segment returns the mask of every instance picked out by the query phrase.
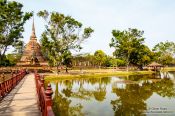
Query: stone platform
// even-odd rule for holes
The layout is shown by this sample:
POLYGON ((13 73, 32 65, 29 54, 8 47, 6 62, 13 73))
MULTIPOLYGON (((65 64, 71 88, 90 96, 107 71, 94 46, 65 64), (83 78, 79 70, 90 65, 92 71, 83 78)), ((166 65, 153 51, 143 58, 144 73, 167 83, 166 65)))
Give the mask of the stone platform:
POLYGON ((14 89, 1 101, 0 102, 0 116, 41 116, 40 110, 39 110, 37 102, 37 97, 35 85, 34 74, 27 74, 14 89))

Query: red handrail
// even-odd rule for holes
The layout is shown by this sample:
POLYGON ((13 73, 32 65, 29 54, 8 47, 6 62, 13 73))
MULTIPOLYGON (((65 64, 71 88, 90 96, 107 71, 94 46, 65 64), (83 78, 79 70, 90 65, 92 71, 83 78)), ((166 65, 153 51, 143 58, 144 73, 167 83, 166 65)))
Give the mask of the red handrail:
POLYGON ((4 75, 3 73, 2 75, 3 81, 4 82, 0 83, 0 100, 6 96, 20 81, 20 79, 21 81, 26 74, 26 71, 25 70, 21 70, 16 74, 12 74, 12 78, 11 78, 8 80, 4 81, 5 76, 4 75))
POLYGON ((45 91, 44 86, 44 80, 43 76, 41 76, 37 73, 35 73, 36 90, 37 91, 38 99, 38 103, 40 107, 41 113, 42 111, 42 116, 54 116, 54 114, 52 108, 52 96, 53 92, 50 84, 49 83, 45 91))

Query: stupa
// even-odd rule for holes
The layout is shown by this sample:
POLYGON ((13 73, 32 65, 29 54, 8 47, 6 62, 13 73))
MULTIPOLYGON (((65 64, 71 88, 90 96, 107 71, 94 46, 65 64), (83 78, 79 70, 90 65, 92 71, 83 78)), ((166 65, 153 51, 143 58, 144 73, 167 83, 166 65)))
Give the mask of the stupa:
POLYGON ((44 66, 48 65, 48 63, 43 56, 41 51, 41 47, 39 43, 37 42, 37 38, 35 34, 35 29, 34 20, 33 18, 32 30, 32 34, 31 34, 29 42, 27 43, 23 52, 22 56, 20 60, 17 64, 19 67, 19 65, 32 66, 41 66, 46 65, 44 66))

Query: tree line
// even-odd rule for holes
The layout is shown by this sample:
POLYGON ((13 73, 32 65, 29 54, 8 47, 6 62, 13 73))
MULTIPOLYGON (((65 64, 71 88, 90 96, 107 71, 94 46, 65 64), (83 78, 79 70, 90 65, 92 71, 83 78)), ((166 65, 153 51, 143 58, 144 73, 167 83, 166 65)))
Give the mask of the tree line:
MULTIPOLYGON (((45 21, 45 29, 41 36, 40 42, 43 54, 49 62, 49 66, 56 66, 58 67, 62 65, 69 66, 74 66, 76 61, 87 61, 87 65, 91 64, 91 65, 95 66, 100 67, 127 66, 132 65, 136 66, 141 69, 150 63, 155 61, 163 65, 175 65, 175 43, 170 41, 161 42, 156 45, 151 49, 145 44, 144 31, 137 29, 133 28, 129 28, 125 30, 118 30, 116 29, 112 30, 112 37, 109 46, 115 49, 112 56, 106 55, 102 50, 98 50, 93 54, 84 55, 80 56, 73 56, 71 53, 72 50, 79 51, 82 49, 82 42, 87 39, 89 39, 94 31, 91 27, 84 27, 82 23, 71 17, 58 12, 49 12, 44 10, 38 12, 37 16, 41 18, 45 21)), ((33 12, 23 12, 22 9, 23 5, 20 3, 14 1, 0 0, 0 66, 4 66, 15 65, 20 58, 24 47, 24 43, 22 39, 22 32, 24 32, 24 23, 28 20, 33 16, 33 12), (7 54, 7 52, 10 47, 16 48, 15 49, 12 54, 7 54)))

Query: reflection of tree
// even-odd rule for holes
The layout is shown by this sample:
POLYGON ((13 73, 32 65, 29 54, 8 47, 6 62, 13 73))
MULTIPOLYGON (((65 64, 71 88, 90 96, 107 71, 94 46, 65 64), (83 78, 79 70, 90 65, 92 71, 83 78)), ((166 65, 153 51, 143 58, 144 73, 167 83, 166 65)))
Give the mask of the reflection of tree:
MULTIPOLYGON (((113 87, 111 91, 117 95, 117 99, 115 100, 111 100, 111 104, 115 113, 115 115, 132 115, 136 116, 143 115, 143 111, 145 111, 147 107, 146 102, 145 102, 153 93, 154 92, 163 97, 175 97, 175 89, 172 80, 168 79, 169 78, 160 79, 156 80, 155 78, 153 79, 152 80, 153 76, 146 75, 142 76, 132 76, 128 76, 128 78, 122 78, 127 80, 138 81, 136 82, 140 84, 126 84, 125 88, 121 88, 113 87)), ((63 80, 56 83, 56 88, 53 103, 54 112, 56 113, 56 116, 63 115, 63 116, 72 115, 83 115, 82 111, 83 107, 83 104, 79 103, 75 104, 77 105, 72 105, 74 104, 73 100, 77 101, 94 99, 98 101, 104 101, 107 93, 107 86, 110 82, 111 84, 111 78, 105 77, 101 78, 88 78, 78 79, 72 80, 74 79, 63 80), (59 90, 58 89, 58 84, 63 84, 61 91, 59 90)))
POLYGON ((92 91, 88 90, 83 87, 84 80, 81 80, 79 81, 80 85, 79 83, 79 87, 78 91, 74 92, 73 92, 71 97, 82 99, 86 100, 90 100, 90 97, 91 99, 93 95, 92 91))
POLYGON ((131 75, 126 79, 128 80, 135 81, 148 80, 148 79, 152 78, 152 75, 131 75))
POLYGON ((125 89, 115 88, 113 88, 113 92, 116 93, 116 94, 119 98, 115 100, 112 100, 111 103, 113 106, 113 110, 115 111, 115 115, 122 115, 127 116, 131 115, 138 116, 142 115, 143 111, 146 110, 146 105, 145 100, 149 98, 152 94, 152 91, 145 89, 146 86, 140 86, 137 84, 128 84, 125 89))
POLYGON ((67 81, 64 81, 65 86, 66 84, 66 89, 62 89, 64 90, 62 91, 65 95, 66 97, 70 97, 73 92, 70 90, 72 90, 73 82, 71 81, 65 80, 67 81))
POLYGON ((81 112, 82 106, 79 104, 78 104, 75 106, 70 106, 71 102, 72 101, 67 99, 69 98, 63 97, 64 96, 60 94, 58 88, 58 83, 56 83, 55 95, 53 99, 53 109, 56 116, 64 116, 79 115, 79 116, 83 115, 81 112))
MULTIPOLYGON (((76 98, 82 99, 85 100, 89 100, 94 97, 95 97, 95 99, 99 101, 103 101, 105 99, 106 93, 106 85, 110 82, 111 78, 104 77, 102 78, 96 78, 80 79, 79 82, 79 87, 78 91, 74 92, 70 92, 72 91, 68 92, 71 93, 71 97, 76 98), (86 88, 83 87, 83 84, 86 83, 93 85, 98 84, 98 87, 94 90, 90 90, 86 88)), ((64 91, 70 91, 66 89, 66 90, 64 89, 64 91)))
POLYGON ((169 76, 169 72, 160 72, 162 73, 164 78, 169 78, 170 74, 169 76))
POLYGON ((94 96, 97 101, 103 101, 105 99, 106 93, 106 89, 104 88, 100 88, 95 91, 94 92, 94 96))
POLYGON ((89 100, 94 97, 97 101, 103 101, 105 99, 106 93, 106 86, 109 82, 110 84, 111 78, 105 77, 101 78, 92 78, 81 80, 79 80, 80 86, 78 92, 76 92, 72 93, 72 97, 86 100, 89 100), (86 82, 93 85, 97 84, 98 86, 98 87, 94 89, 96 90, 88 90, 88 89, 83 87, 83 83, 86 82))
POLYGON ((112 78, 106 77, 97 78, 93 77, 94 78, 85 79, 86 81, 87 82, 93 85, 100 83, 99 82, 100 79, 101 81, 101 83, 106 85, 110 83, 111 79, 112 78))
POLYGON ((94 98, 99 101, 103 101, 105 99, 106 93, 106 85, 110 82, 110 78, 87 78, 87 79, 71 80, 69 80, 59 81, 59 83, 63 83, 65 87, 60 93, 58 89, 58 82, 56 82, 56 84, 55 95, 53 99, 53 108, 56 116, 65 116, 76 115, 80 116, 84 114, 81 111, 82 107, 83 108, 81 104, 76 104, 75 106, 71 106, 71 102, 73 102, 68 98, 76 98, 84 100, 89 100, 92 98, 94 98), (96 89, 95 87, 95 90, 91 90, 82 86, 86 83, 91 84, 92 86, 96 84, 98 85, 96 89), (73 84, 76 84, 73 82, 77 82, 78 89, 77 91, 73 91, 73 84))
POLYGON ((152 87, 153 91, 157 93, 159 95, 163 97, 167 97, 172 98, 170 97, 175 97, 175 90, 174 83, 172 82, 173 81, 168 78, 165 78, 160 81, 155 83, 154 83, 152 87))
MULTIPOLYGON (((113 107, 114 112, 115 110, 115 115, 131 115, 138 116, 142 115, 143 111, 146 110, 146 106, 147 108, 145 101, 155 92, 159 95, 163 97, 167 97, 172 98, 170 97, 175 97, 175 89, 173 81, 168 78, 161 79, 160 81, 156 81, 151 83, 148 81, 150 79, 143 78, 142 85, 142 86, 137 85, 139 84, 127 84, 125 89, 117 88, 113 88, 113 93, 117 93, 116 94, 119 98, 115 100, 112 100, 111 103, 113 107)), ((137 79, 136 79, 137 81, 139 80, 137 79)), ((132 77, 131 79, 133 79, 132 77)))
POLYGON ((106 93, 106 86, 109 81, 110 83, 110 79, 105 77, 103 78, 98 78, 98 88, 95 88, 97 89, 93 92, 94 94, 94 96, 97 101, 103 101, 105 99, 106 93))
POLYGON ((169 71, 168 73, 172 75, 173 75, 175 81, 175 72, 173 71, 169 71))

